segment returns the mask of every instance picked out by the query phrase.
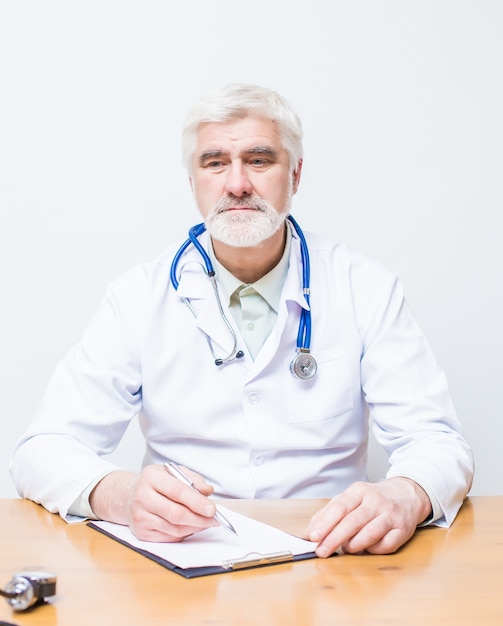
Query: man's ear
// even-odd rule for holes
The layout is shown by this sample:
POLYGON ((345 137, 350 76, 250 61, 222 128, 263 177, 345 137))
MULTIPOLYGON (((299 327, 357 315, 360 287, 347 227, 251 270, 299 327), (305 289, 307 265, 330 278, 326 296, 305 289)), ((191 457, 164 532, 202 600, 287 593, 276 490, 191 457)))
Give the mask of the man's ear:
POLYGON ((193 185, 192 178, 190 175, 188 178, 190 187, 192 192, 194 191, 193 185))
POLYGON ((296 169, 293 171, 292 176, 292 187, 294 195, 297 192, 300 181, 303 161, 302 162, 302 159, 298 161, 296 169))

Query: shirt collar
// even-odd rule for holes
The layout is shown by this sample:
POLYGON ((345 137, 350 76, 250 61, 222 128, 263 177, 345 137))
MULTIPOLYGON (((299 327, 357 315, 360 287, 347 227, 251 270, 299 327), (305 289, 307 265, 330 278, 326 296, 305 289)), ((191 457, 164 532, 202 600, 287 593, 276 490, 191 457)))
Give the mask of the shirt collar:
MULTIPOLYGON (((288 226, 285 231, 287 232, 285 247, 281 258, 277 265, 261 278, 250 285, 277 313, 278 311, 283 285, 287 275, 289 262, 291 241, 292 237, 291 230, 288 226)), ((242 286, 242 282, 230 272, 216 259, 212 244, 209 247, 209 254, 215 270, 217 278, 226 296, 228 305, 230 302, 230 298, 236 289, 242 286)))

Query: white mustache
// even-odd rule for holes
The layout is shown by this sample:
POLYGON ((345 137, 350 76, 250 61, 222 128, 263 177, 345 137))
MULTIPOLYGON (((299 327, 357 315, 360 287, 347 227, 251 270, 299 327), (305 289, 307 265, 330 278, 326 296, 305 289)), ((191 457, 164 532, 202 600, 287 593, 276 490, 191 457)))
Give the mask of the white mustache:
POLYGON ((236 198, 222 197, 217 203, 210 212, 213 215, 220 213, 233 208, 238 208, 242 207, 252 209, 263 211, 263 212, 267 210, 267 203, 260 198, 236 198))

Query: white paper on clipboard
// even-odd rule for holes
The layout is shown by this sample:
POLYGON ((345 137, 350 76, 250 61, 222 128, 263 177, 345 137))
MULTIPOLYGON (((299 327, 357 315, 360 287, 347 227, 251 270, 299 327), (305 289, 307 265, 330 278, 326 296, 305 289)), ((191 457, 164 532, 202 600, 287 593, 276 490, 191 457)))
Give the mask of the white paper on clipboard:
POLYGON ((93 522, 92 525, 122 542, 140 550, 148 552, 181 568, 222 567, 232 567, 233 563, 243 563, 256 561, 259 566, 261 558, 265 564, 268 558, 280 562, 289 558, 280 559, 281 555, 290 555, 290 560, 301 555, 314 552, 317 544, 297 537, 266 524, 237 513, 219 505, 220 509, 238 532, 237 536, 230 533, 223 527, 213 527, 193 535, 178 543, 167 543, 149 542, 138 540, 128 527, 102 521, 93 522))

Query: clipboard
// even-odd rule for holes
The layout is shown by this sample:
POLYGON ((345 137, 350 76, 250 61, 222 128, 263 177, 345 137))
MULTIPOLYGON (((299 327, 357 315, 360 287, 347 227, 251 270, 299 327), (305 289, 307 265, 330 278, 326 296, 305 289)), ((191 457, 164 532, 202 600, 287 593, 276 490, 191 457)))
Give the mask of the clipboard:
POLYGON ((226 511, 238 531, 238 539, 230 536, 224 528, 212 528, 192 536, 180 543, 151 543, 138 540, 127 527, 105 522, 88 522, 87 526, 97 531, 187 579, 248 569, 259 568, 317 558, 314 549, 316 544, 299 538, 257 521, 228 510, 226 511), (218 546, 218 558, 208 565, 203 557, 198 564, 198 556, 180 561, 178 556, 192 550, 193 554, 203 554, 207 548, 218 546))
POLYGON ((88 522, 88 526, 109 537, 147 558, 172 571, 188 579, 231 572, 241 570, 258 568, 292 562, 317 558, 314 551, 306 553, 294 555, 288 551, 284 551, 266 554, 250 553, 238 559, 233 559, 223 560, 221 566, 207 566, 183 568, 153 553, 133 545, 99 527, 94 522, 88 522))

